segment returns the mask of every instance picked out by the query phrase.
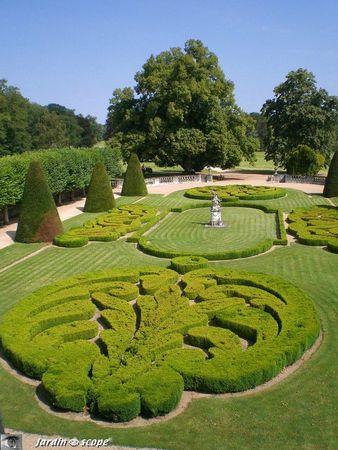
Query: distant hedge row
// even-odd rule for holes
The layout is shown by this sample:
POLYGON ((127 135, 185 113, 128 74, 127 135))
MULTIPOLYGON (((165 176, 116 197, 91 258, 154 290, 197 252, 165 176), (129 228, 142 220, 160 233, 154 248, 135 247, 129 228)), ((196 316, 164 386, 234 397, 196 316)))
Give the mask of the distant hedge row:
POLYGON ((282 188, 262 186, 242 185, 232 185, 216 186, 208 186, 193 188, 186 191, 184 195, 189 198, 204 200, 210 199, 215 192, 222 202, 235 202, 239 200, 264 200, 280 198, 286 196, 286 190, 282 188))
POLYGON ((29 164, 33 160, 40 161, 47 175, 48 183, 53 194, 59 194, 65 192, 71 192, 88 187, 90 180, 92 171, 96 163, 101 162, 103 163, 111 179, 122 172, 122 160, 119 150, 108 148, 73 148, 53 149, 41 151, 28 152, 16 155, 0 158, 0 209, 19 203, 22 198, 24 183, 29 164))

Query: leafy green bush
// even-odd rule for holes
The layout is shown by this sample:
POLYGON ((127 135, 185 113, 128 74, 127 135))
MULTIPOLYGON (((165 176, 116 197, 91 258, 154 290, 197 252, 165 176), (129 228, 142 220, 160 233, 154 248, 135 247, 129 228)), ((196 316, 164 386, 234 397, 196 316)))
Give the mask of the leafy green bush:
POLYGON ((313 149, 306 145, 299 145, 291 151, 286 161, 286 168, 288 174, 297 175, 316 175, 324 164, 325 160, 324 156, 314 151, 313 149))
POLYGON ((172 259, 171 262, 171 268, 181 274, 187 273, 187 272, 198 269, 206 267, 208 263, 208 261, 206 258, 198 256, 180 256, 182 257, 177 257, 172 259))
POLYGON ((63 227, 50 190, 48 186, 44 172, 40 163, 33 160, 30 164, 25 183, 24 191, 20 211, 20 215, 15 240, 19 242, 29 243, 36 242, 48 242, 52 241, 54 237, 62 231, 63 227))
POLYGON ((316 206, 309 208, 297 208, 289 214, 287 221, 289 222, 288 232, 296 236, 300 243, 307 245, 320 246, 327 246, 330 251, 336 252, 338 244, 338 211, 336 207, 326 206, 316 206))
POLYGON ((302 291, 282 279, 268 275, 207 267, 189 272, 181 277, 175 271, 158 267, 142 267, 133 269, 115 269, 79 275, 42 288, 26 297, 4 316, 0 326, 1 345, 5 355, 23 373, 41 380, 50 403, 58 408, 82 412, 88 405, 94 414, 111 421, 128 421, 140 414, 150 417, 168 413, 176 407, 184 389, 213 393, 242 391, 266 382, 295 361, 315 342, 320 330, 319 322, 312 302, 302 291), (240 339, 246 339, 250 345, 244 350, 240 339), (183 347, 183 338, 186 343, 196 348, 183 347), (97 315, 104 330, 98 328, 97 315))
POLYGON ((204 200, 211 199, 214 192, 215 192, 222 202, 236 202, 239 200, 262 200, 273 199, 283 197, 286 195, 286 191, 281 188, 276 188, 263 186, 241 185, 227 185, 223 186, 210 186, 193 188, 186 191, 184 195, 189 198, 204 200))
POLYGON ((90 241, 96 241, 107 242, 114 241, 125 234, 141 229, 143 223, 143 228, 149 223, 154 223, 151 221, 157 220, 156 209, 151 207, 136 204, 134 205, 125 205, 112 210, 108 213, 100 216, 93 220, 88 221, 81 227, 76 227, 71 229, 65 233, 58 236, 54 239, 54 244, 63 247, 80 247, 85 245, 90 241))
POLYGON ((124 196, 146 196, 148 193, 144 178, 141 167, 138 157, 135 153, 131 153, 126 172, 124 178, 121 195, 124 196))
POLYGON ((113 193, 110 179, 102 163, 97 163, 94 168, 92 174, 85 205, 84 207, 84 211, 89 212, 102 212, 110 210, 116 207, 116 204, 113 193))
POLYGON ((338 197, 338 151, 336 151, 331 161, 329 168, 328 175, 327 175, 325 184, 323 194, 326 197, 338 197))

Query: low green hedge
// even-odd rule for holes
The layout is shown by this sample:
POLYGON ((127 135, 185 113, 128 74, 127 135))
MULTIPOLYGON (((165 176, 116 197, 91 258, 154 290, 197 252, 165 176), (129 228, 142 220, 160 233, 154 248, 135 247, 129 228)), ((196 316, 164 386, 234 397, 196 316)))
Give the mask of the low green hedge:
POLYGON ((319 322, 312 302, 302 291, 282 279, 266 275, 225 269, 206 268, 190 271, 180 277, 176 271, 157 267, 143 267, 132 269, 116 269, 79 275, 42 288, 28 296, 3 316, 0 326, 0 341, 5 355, 23 373, 41 380, 49 402, 57 408, 80 412, 89 406, 92 413, 107 420, 119 422, 129 421, 140 414, 146 417, 153 417, 171 412, 180 401, 184 389, 213 393, 242 391, 266 382, 300 357, 314 343, 320 331, 319 322), (250 345, 244 350, 240 338, 248 340, 250 345), (103 329, 98 329, 97 316, 103 329), (183 347, 183 342, 196 348, 183 347))
POLYGON ((187 190, 184 195, 189 198, 199 199, 202 200, 211 199, 214 191, 223 202, 236 202, 239 200, 262 200, 273 199, 283 197, 286 195, 286 191, 281 188, 261 186, 243 185, 227 185, 223 186, 212 186, 198 187, 187 190))
POLYGON ((193 270, 206 267, 208 263, 208 261, 206 258, 198 256, 180 256, 182 257, 177 257, 172 259, 171 262, 171 268, 181 274, 183 274, 193 270))
POLYGON ((309 208, 297 208, 289 214, 287 219, 289 223, 288 232, 293 235, 296 236, 299 242, 306 245, 319 246, 327 246, 327 249, 337 254, 338 250, 338 208, 324 205, 322 206, 316 206, 309 208))
POLYGON ((136 231, 130 236, 127 237, 127 242, 129 242, 138 243, 141 236, 152 228, 159 222, 165 218, 169 213, 170 212, 166 210, 158 214, 143 225, 136 231))
POLYGON ((158 218, 156 209, 151 207, 145 206, 138 204, 126 205, 113 209, 106 214, 100 216, 93 220, 88 221, 81 227, 74 228, 54 238, 54 245, 65 247, 80 247, 85 245, 90 241, 96 241, 107 242, 114 241, 125 234, 133 232, 140 229, 144 229, 146 225, 154 222, 158 218))

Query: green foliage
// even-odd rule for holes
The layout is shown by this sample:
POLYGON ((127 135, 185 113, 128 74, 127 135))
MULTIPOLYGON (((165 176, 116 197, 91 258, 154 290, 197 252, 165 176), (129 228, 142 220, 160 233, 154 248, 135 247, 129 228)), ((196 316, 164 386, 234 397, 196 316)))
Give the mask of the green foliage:
POLYGON ((171 268, 181 274, 184 274, 190 271, 198 269, 207 267, 208 261, 206 258, 197 256, 184 256, 180 257, 172 258, 171 263, 171 268))
POLYGON ((263 186, 241 185, 227 185, 223 186, 210 186, 193 188, 186 191, 184 195, 189 198, 204 200, 210 200, 215 192, 223 202, 235 202, 239 200, 265 200, 283 197, 286 195, 286 191, 281 188, 276 188, 263 186))
POLYGON ((48 185, 44 172, 40 163, 36 161, 32 161, 29 167, 25 183, 23 197, 21 205, 19 222, 15 238, 16 241, 28 243, 37 242, 48 242, 52 241, 54 237, 62 231, 63 227, 56 208, 55 203, 48 185))
POLYGON ((121 195, 124 196, 144 196, 148 194, 147 188, 145 182, 139 160, 136 154, 132 153, 129 160, 123 183, 121 195))
POLYGON ((89 116, 76 115, 74 111, 57 104, 51 104, 46 107, 44 107, 34 103, 30 103, 28 99, 24 98, 18 89, 12 86, 8 86, 6 80, 0 80, 0 156, 21 153, 29 150, 45 148, 52 148, 68 146, 81 147, 91 147, 102 138, 101 126, 96 122, 96 118, 89 116))
POLYGON ((337 253, 338 247, 338 212, 337 208, 328 206, 318 206, 310 208, 297 208, 289 215, 287 220, 290 224, 288 230, 291 234, 295 235, 300 242, 307 245, 322 246, 327 246, 329 250, 337 253))
POLYGON ((323 155, 317 153, 308 146, 306 145, 299 145, 294 149, 293 149, 287 157, 285 166, 288 174, 297 175, 316 175, 322 167, 325 161, 325 159, 323 155))
POLYGON ((68 231, 58 236, 54 240, 54 244, 63 247, 79 247, 85 245, 90 241, 100 241, 105 242, 114 241, 125 234, 142 229, 142 225, 146 226, 157 218, 156 214, 157 212, 155 208, 144 206, 139 203, 134 205, 124 205, 118 208, 113 209, 108 213, 97 217, 93 220, 86 221, 83 226, 72 228, 68 231))
POLYGON ((141 236, 152 228, 159 222, 165 218, 168 214, 170 212, 165 210, 158 214, 154 217, 144 224, 136 231, 131 235, 126 238, 127 242, 131 242, 138 243, 141 236))
POLYGON ((89 186, 88 192, 84 209, 85 212, 102 212, 107 211, 115 207, 116 205, 113 193, 110 179, 102 163, 97 163, 94 168, 89 186))
POLYGON ((162 166, 180 165, 187 171, 202 169, 205 165, 232 167, 238 164, 243 156, 250 161, 259 145, 258 139, 254 135, 254 120, 236 105, 233 93, 234 87, 232 82, 226 79, 216 56, 198 40, 187 40, 184 49, 176 47, 149 58, 135 77, 136 85, 135 89, 129 88, 115 90, 108 109, 107 128, 106 136, 115 146, 118 142, 126 156, 133 151, 137 153, 143 161, 154 161, 162 166))
POLYGON ((136 269, 111 269, 95 273, 81 274, 42 288, 26 297, 4 316, 0 329, 1 344, 5 354, 17 368, 29 376, 41 379, 50 403, 57 407, 79 412, 89 405, 93 413, 111 421, 128 421, 140 414, 150 417, 168 413, 176 407, 184 389, 213 393, 242 391, 263 383, 275 376, 286 366, 297 360, 315 341, 319 333, 319 322, 311 300, 301 290, 281 279, 263 274, 208 268, 191 271, 181 278, 174 271, 157 267, 143 267, 136 269), (99 331, 96 321, 92 319, 94 314, 100 314, 105 330, 99 331), (194 289, 196 302, 190 302, 186 294, 194 289), (244 350, 240 338, 248 341, 251 345, 244 350), (184 335, 187 343, 196 349, 182 347, 184 335), (99 333, 99 346, 91 341, 99 333), (135 309, 128 301, 136 302, 135 309))
POLYGON ((298 69, 287 74, 286 81, 274 88, 275 98, 266 101, 262 108, 262 113, 267 122, 267 134, 265 140, 266 159, 274 161, 275 165, 285 167, 291 151, 299 145, 307 145, 317 153, 322 154, 328 159, 336 140, 335 131, 337 116, 337 100, 329 95, 324 89, 317 89, 314 75, 306 70, 298 69))
POLYGON ((121 157, 119 151, 107 147, 107 148, 80 149, 67 148, 55 150, 28 152, 21 155, 16 155, 0 158, 0 208, 18 203, 22 200, 24 182, 30 162, 33 160, 39 161, 43 167, 47 177, 49 187, 53 194, 64 192, 69 192, 87 187, 89 184, 92 171, 96 163, 101 162, 104 164, 110 178, 114 177, 122 171, 121 157))
POLYGON ((323 195, 326 197, 338 197, 338 151, 336 151, 331 161, 328 173, 325 184, 324 189, 323 195))

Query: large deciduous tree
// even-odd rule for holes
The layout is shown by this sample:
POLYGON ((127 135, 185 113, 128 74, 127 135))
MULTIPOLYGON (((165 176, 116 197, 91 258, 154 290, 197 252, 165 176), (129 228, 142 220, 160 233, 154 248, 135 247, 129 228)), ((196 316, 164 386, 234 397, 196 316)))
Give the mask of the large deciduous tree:
POLYGON ((236 105, 233 94, 234 84, 226 79, 215 55, 198 40, 188 40, 184 49, 172 48, 148 59, 141 70, 135 75, 136 87, 115 90, 109 106, 106 127, 106 138, 119 143, 126 160, 132 151, 136 151, 142 161, 152 160, 163 166, 180 164, 187 171, 200 169, 207 165, 230 167, 239 163, 242 157, 250 160, 260 145, 254 135, 254 121, 236 105))
POLYGON ((299 145, 306 145, 324 156, 328 162, 335 142, 335 125, 337 118, 337 100, 333 97, 328 95, 327 91, 323 89, 317 89, 314 75, 309 71, 301 69, 287 73, 286 80, 274 89, 274 98, 266 101, 261 111, 267 122, 267 132, 265 140, 266 159, 274 161, 275 165, 285 167, 290 152, 299 145))

